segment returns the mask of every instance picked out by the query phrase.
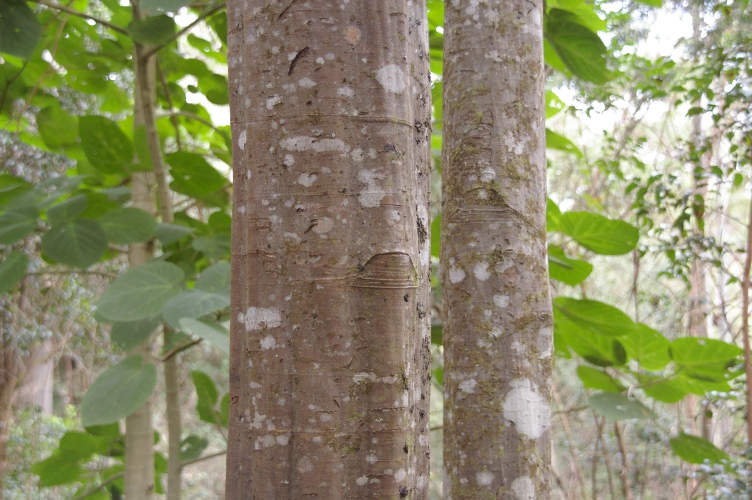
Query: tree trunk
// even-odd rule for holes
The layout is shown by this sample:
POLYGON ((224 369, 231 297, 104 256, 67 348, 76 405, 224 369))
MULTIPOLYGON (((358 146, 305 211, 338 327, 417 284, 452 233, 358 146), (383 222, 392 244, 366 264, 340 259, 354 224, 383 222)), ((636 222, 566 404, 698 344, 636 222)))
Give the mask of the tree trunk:
POLYGON ((444 303, 445 391, 444 424, 445 498, 483 499, 488 498, 546 499, 550 497, 550 386, 552 343, 552 317, 547 268, 545 216, 545 134, 543 96, 542 1, 487 0, 478 2, 449 2, 445 4, 443 205, 441 259, 444 303))
POLYGON ((430 374, 428 193, 429 177, 430 99, 427 28, 424 2, 373 0, 366 2, 329 2, 252 0, 228 4, 229 67, 234 154, 233 274, 229 441, 227 473, 227 499, 372 498, 428 498, 428 454, 430 374))

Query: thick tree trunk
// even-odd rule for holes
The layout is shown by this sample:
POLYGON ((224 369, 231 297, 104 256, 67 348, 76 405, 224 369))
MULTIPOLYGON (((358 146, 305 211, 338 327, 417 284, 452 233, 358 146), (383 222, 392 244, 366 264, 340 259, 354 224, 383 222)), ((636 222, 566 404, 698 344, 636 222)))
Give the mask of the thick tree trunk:
POLYGON ((545 133, 543 100, 542 1, 485 0, 445 3, 443 203, 441 261, 445 316, 445 337, 444 498, 549 499, 550 447, 550 380, 552 345, 552 318, 547 269, 545 218, 545 133))
POLYGON ((372 498, 428 498, 429 385, 429 177, 430 97, 425 3, 401 0, 337 1, 253 0, 228 4, 230 90, 234 147, 233 285, 230 391, 231 395, 227 479, 227 499, 372 498))

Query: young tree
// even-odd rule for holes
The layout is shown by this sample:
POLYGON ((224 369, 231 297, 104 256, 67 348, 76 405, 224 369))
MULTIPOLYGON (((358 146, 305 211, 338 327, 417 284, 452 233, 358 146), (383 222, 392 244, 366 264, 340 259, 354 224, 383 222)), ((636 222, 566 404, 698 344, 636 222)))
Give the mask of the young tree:
POLYGON ((234 152, 233 273, 227 498, 301 498, 309 494, 323 498, 428 498, 429 300, 429 255, 428 220, 430 105, 425 3, 395 0, 331 3, 252 1, 228 5, 229 72, 234 152))
POLYGON ((446 6, 444 70, 444 141, 442 193, 443 202, 441 260, 444 303, 445 386, 444 451, 444 494, 449 498, 549 498, 550 420, 549 392, 552 348, 552 320, 546 257, 546 204, 542 2, 488 0, 471 4, 450 1, 446 6))

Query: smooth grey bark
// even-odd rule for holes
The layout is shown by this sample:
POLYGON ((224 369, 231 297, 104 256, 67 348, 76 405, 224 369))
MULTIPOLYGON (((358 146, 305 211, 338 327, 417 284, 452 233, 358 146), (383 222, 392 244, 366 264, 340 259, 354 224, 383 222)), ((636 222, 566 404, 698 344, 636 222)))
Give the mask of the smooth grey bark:
POLYGON ((552 343, 552 317, 547 267, 545 217, 545 145, 542 25, 543 4, 538 0, 484 0, 469 2, 452 0, 445 3, 443 148, 441 277, 444 302, 445 389, 444 410, 444 494, 446 499, 546 499, 550 497, 550 386, 552 343))
POLYGON ((228 2, 229 73, 234 150, 233 277, 230 371, 230 413, 227 476, 227 499, 374 498, 427 498, 430 371, 428 195, 429 191, 430 99, 427 27, 424 2, 399 0, 339 1, 317 0, 228 2))

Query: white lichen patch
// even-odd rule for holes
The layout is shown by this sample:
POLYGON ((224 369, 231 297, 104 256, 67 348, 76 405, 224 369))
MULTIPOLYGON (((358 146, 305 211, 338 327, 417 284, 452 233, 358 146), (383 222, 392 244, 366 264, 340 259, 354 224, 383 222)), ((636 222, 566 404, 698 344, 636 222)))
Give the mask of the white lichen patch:
POLYGON ((338 89, 337 94, 342 97, 346 97, 348 98, 353 96, 354 92, 352 88, 347 86, 343 86, 338 89))
POLYGON ((475 388, 478 382, 474 379, 470 379, 464 381, 459 384, 459 389, 463 392, 470 394, 476 393, 475 392, 475 388))
POLYGON ((376 71, 376 79, 386 91, 397 94, 401 94, 405 89, 407 85, 405 75, 402 69, 398 66, 394 64, 390 64, 376 71))
POLYGON ((500 308, 506 308, 509 304, 509 296, 506 295, 496 294, 493 296, 493 300, 494 304, 500 308))
POLYGON ((364 475, 356 479, 356 484, 359 486, 363 486, 367 484, 368 483, 368 479, 367 476, 364 475))
POLYGON ((266 107, 268 110, 272 110, 275 106, 279 105, 282 101, 282 96, 278 96, 276 95, 266 99, 266 107))
POLYGON ((317 178, 318 177, 314 174, 313 174, 304 173, 299 176, 297 183, 302 185, 306 187, 310 187, 314 183, 317 178))
POLYGON ((286 446, 289 442, 291 436, 290 432, 285 434, 276 436, 276 440, 277 444, 281 446, 286 446))
POLYGON ((466 274, 462 268, 452 267, 449 272, 449 278, 451 283, 455 284, 461 282, 466 276, 466 274))
POLYGON ((539 353, 539 359, 545 359, 550 358, 552 354, 553 342, 553 336, 551 328, 547 327, 543 327, 539 329, 537 341, 537 345, 539 353))
POLYGON ((371 464, 375 463, 378 460, 376 456, 372 454, 366 456, 366 461, 371 464))
POLYGON ((485 281, 489 279, 490 273, 488 269, 489 265, 487 262, 480 262, 476 263, 473 270, 475 278, 481 281, 485 281))
POLYGON ((358 174, 359 181, 368 184, 366 188, 360 192, 358 199, 362 206, 369 208, 379 207, 382 199, 386 196, 386 192, 378 186, 376 179, 381 178, 374 170, 361 170, 358 174))
POLYGON ((300 473, 306 473, 314 470, 313 464, 309 458, 304 456, 298 460, 296 467, 300 473))
POLYGON ((399 482, 404 480, 407 476, 407 472, 403 468, 399 468, 394 474, 394 478, 396 482, 399 482))
POLYGON ((244 150, 246 143, 246 139, 247 135, 245 130, 244 130, 239 134, 238 141, 238 147, 242 150, 244 150))
POLYGON ((428 476, 425 474, 420 474, 420 475, 417 480, 416 485, 416 489, 421 490, 425 489, 428 484, 428 476))
POLYGON ((487 486, 492 485, 495 475, 488 471, 480 471, 476 473, 476 480, 477 484, 483 486, 487 486))
POLYGON ((530 477, 526 476, 521 476, 513 480, 511 484, 511 488, 517 500, 534 500, 535 496, 534 486, 530 477))
POLYGON ((289 154, 286 154, 283 160, 283 165, 286 167, 290 167, 295 164, 295 160, 293 156, 289 154))
POLYGON ((498 326, 494 326, 490 332, 489 331, 489 335, 495 339, 498 339, 503 333, 503 332, 502 328, 498 326))
POLYGON ((482 182, 489 182, 493 180, 496 176, 496 171, 492 168, 488 167, 483 170, 480 177, 482 182))
POLYGON ((260 340, 260 346, 262 350, 266 350, 273 349, 277 346, 276 339, 270 334, 260 340))
POLYGON ((323 152, 336 151, 348 153, 350 149, 341 139, 335 138, 321 138, 305 136, 295 136, 286 138, 280 141, 280 145, 283 149, 300 152, 305 151, 323 152))
POLYGON ((313 228, 313 231, 318 234, 323 234, 328 232, 332 230, 335 224, 333 219, 327 217, 323 217, 318 219, 316 224, 313 228))
POLYGON ((485 59, 489 59, 495 62, 503 62, 503 60, 500 56, 498 51, 496 50, 492 50, 485 54, 484 57, 485 59))
POLYGON ((315 81, 308 77, 305 77, 298 80, 298 84, 300 87, 309 88, 317 85, 315 81))
POLYGON ((505 134, 504 138, 504 142, 507 148, 508 152, 513 152, 516 156, 522 153, 524 149, 524 145, 522 141, 517 141, 511 131, 505 134))
POLYGON ((354 375, 352 381, 357 384, 367 380, 374 382, 376 381, 377 377, 375 373, 370 373, 362 372, 354 375))
POLYGON ((506 396, 502 406, 505 419, 514 423, 517 432, 533 440, 539 437, 550 428, 551 410, 547 400, 540 394, 536 385, 528 379, 515 379, 509 383, 512 388, 506 396))
POLYGON ((281 326, 281 316, 279 310, 275 308, 261 308, 251 307, 244 313, 239 313, 238 317, 238 321, 244 324, 247 331, 252 331, 275 328, 281 326))

